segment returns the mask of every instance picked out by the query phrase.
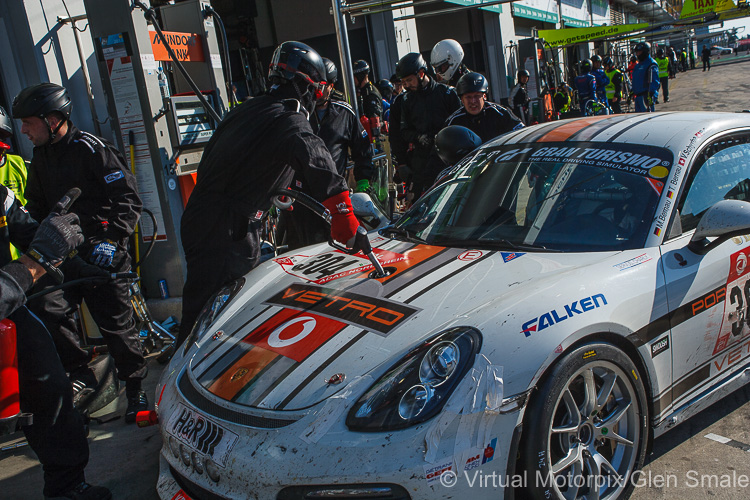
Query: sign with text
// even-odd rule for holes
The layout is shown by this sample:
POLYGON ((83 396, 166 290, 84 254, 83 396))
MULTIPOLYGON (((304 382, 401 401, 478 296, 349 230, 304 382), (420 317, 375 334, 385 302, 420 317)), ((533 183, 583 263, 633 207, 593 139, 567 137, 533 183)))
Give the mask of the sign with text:
MULTIPOLYGON (((184 62, 202 62, 205 60, 201 35, 192 33, 187 33, 162 31, 169 45, 175 53, 179 61, 184 62)), ((149 30, 152 49, 155 60, 160 61, 171 61, 168 52, 161 39, 155 31, 149 30)))

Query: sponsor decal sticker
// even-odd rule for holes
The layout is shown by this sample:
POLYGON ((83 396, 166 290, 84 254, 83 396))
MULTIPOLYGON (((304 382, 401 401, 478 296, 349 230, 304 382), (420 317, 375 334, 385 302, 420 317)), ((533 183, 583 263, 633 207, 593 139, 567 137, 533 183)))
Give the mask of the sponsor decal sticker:
POLYGON ((304 311, 304 312, 334 319, 385 335, 390 333, 394 329, 417 313, 420 309, 398 302, 332 289, 310 285, 294 284, 289 286, 269 299, 265 303, 304 311))
POLYGON ((526 254, 524 253, 512 252, 501 252, 501 255, 505 263, 507 263, 511 261, 524 255, 526 254))
POLYGON ((539 316, 525 322, 522 326, 521 332, 528 338, 534 332, 541 331, 574 316, 583 314, 594 309, 604 306, 608 304, 607 300, 603 294, 596 294, 570 303, 559 309, 554 309, 539 316))
POLYGON ((645 253, 636 257, 623 262, 612 266, 616 268, 620 271, 631 268, 652 260, 652 257, 645 253))
MULTIPOLYGON (((337 251, 329 251, 324 253, 310 256, 304 255, 298 255, 286 256, 273 259, 288 274, 318 284, 323 284, 344 277, 369 272, 374 269, 368 258, 362 254, 350 255, 337 251)), ((406 260, 405 255, 375 248, 373 250, 382 266, 406 260)))
POLYGON ((432 464, 423 466, 425 474, 425 478, 427 482, 427 484, 431 484, 439 480, 441 475, 446 472, 453 470, 453 460, 447 460, 442 463, 432 464))
POLYGON ((665 178, 669 174, 669 170, 666 168, 662 166, 656 166, 651 168, 648 172, 650 176, 654 178, 659 179, 665 178))
POLYGON ((470 457, 466 460, 464 467, 464 471, 469 471, 479 467, 482 462, 483 453, 479 450, 475 450, 477 454, 472 453, 470 457))
POLYGON ((662 192, 664 187, 664 183, 660 181, 653 179, 646 179, 654 191, 660 196, 662 192))
POLYGON ((301 362, 319 347, 346 327, 344 323, 306 311, 302 312, 292 309, 285 309, 266 321, 242 340, 263 349, 274 352, 288 358, 301 362))
POLYGON ((230 453, 238 439, 238 435, 230 431, 212 420, 180 403, 167 424, 167 432, 174 437, 191 448, 210 458, 218 465, 223 468, 225 467, 230 453))
POLYGON ((745 248, 732 254, 730 258, 729 274, 727 280, 726 288, 720 289, 692 303, 691 307, 693 315, 724 301, 724 312, 719 335, 716 341, 713 353, 715 355, 739 341, 750 333, 747 322, 750 315, 750 272, 748 272, 748 254, 750 254, 750 248, 745 248))
MULTIPOLYGON (((618 170, 622 170, 646 177, 661 179, 668 177, 673 160, 673 155, 669 150, 653 146, 635 145, 620 143, 600 143, 586 142, 577 147, 570 147, 569 143, 540 143, 533 148, 528 148, 522 151, 525 155, 525 161, 546 162, 564 162, 568 164, 588 165, 618 170)), ((514 158, 505 158, 511 151, 496 159, 496 161, 508 161, 514 158)))
POLYGON ((240 368, 233 374, 231 378, 231 382, 234 382, 240 379, 246 375, 249 371, 247 368, 240 368))
POLYGON ((478 250, 471 250, 464 252, 457 257, 458 260, 465 261, 470 261, 475 260, 483 256, 485 252, 478 250))
POLYGON ((563 348, 561 344, 560 343, 554 351, 555 354, 559 354, 563 352, 563 348))
POLYGON ((485 447, 482 459, 482 464, 490 462, 494 459, 494 456, 497 444, 497 438, 493 438, 489 444, 485 447))
POLYGON ((170 500, 192 500, 192 498, 186 493, 181 489, 172 497, 172 499, 170 500))
POLYGON ((104 179, 106 183, 110 183, 122 178, 124 178, 124 174, 122 171, 118 171, 107 175, 104 178, 104 179))
POLYGON ((666 336, 656 341, 657 342, 651 345, 651 353, 653 359, 658 355, 668 350, 669 348, 669 338, 670 337, 666 336))

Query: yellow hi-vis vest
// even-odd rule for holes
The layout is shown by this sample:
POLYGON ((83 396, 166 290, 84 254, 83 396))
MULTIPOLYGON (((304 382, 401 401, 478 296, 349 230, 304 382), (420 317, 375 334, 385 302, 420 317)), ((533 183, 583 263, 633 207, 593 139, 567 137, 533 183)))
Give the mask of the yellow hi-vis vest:
MULTIPOLYGON (((14 193, 16 197, 22 204, 26 203, 24 195, 27 177, 27 169, 24 160, 19 156, 6 153, 2 161, 0 159, 0 182, 14 193)), ((10 246, 11 255, 13 259, 17 259, 23 253, 11 244, 10 246)))
POLYGON ((618 69, 615 68, 611 71, 605 71, 606 76, 609 78, 609 83, 605 86, 606 96, 609 101, 615 97, 615 92, 614 75, 621 73, 618 69))
POLYGON ((667 57, 661 58, 656 57, 656 60, 658 65, 659 73, 659 77, 661 78, 670 76, 669 75, 668 69, 669 65, 669 60, 667 57))

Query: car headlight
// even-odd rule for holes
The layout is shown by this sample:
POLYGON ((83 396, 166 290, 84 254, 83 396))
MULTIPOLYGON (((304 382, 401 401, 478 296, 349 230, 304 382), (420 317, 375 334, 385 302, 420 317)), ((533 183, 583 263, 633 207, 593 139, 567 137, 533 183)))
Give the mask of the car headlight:
POLYGON ((426 341, 410 352, 384 374, 355 404, 349 412, 346 422, 347 427, 352 430, 371 432, 402 429, 425 421, 439 413, 458 384, 472 365, 473 361, 481 346, 482 338, 479 331, 470 327, 454 327, 426 341))
POLYGON ((198 316, 191 332, 188 336, 185 342, 185 353, 194 343, 199 341, 224 308, 237 294, 242 288, 245 282, 243 277, 224 286, 210 299, 206 303, 204 307, 198 316))

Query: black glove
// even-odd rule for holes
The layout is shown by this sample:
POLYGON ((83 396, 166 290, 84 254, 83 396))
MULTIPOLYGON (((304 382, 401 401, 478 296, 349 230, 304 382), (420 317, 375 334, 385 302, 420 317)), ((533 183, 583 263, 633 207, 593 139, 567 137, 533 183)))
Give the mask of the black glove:
POLYGON ((90 285, 95 285, 105 283, 109 281, 111 277, 109 272, 96 265, 88 263, 79 256, 76 256, 69 259, 63 264, 61 268, 68 282, 69 281, 82 278, 92 278, 90 285))
POLYGON ((434 138, 429 134, 422 134, 418 136, 418 142, 421 147, 425 148, 429 148, 432 146, 434 138))
POLYGON ((27 255, 44 267, 58 282, 62 283, 63 277, 62 272, 54 266, 58 265, 84 241, 77 214, 69 214, 65 213, 80 194, 80 189, 73 188, 56 204, 52 211, 44 220, 39 227, 29 247, 27 255))

